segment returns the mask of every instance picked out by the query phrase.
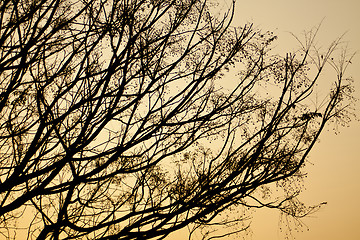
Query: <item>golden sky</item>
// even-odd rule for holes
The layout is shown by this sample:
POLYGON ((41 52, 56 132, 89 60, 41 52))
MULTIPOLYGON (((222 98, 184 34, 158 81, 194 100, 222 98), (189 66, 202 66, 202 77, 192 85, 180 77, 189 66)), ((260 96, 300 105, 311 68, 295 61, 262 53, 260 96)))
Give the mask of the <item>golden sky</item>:
MULTIPOLYGON (((297 240, 337 240, 341 239, 352 240, 360 240, 360 176, 359 172, 360 168, 360 122, 353 121, 348 128, 342 128, 337 136, 331 132, 326 132, 322 135, 320 143, 314 148, 309 160, 314 164, 308 165, 306 169, 309 175, 305 183, 306 189, 299 198, 310 205, 326 201, 328 204, 314 214, 302 220, 308 226, 309 232, 305 227, 303 232, 294 233, 297 240)), ((289 31, 299 36, 303 30, 308 30, 323 21, 319 34, 318 43, 326 45, 332 40, 346 32, 344 39, 349 42, 349 50, 359 52, 353 60, 347 73, 355 79, 356 98, 360 98, 360 0, 276 0, 270 1, 262 0, 254 1, 238 1, 237 15, 236 19, 240 24, 247 21, 252 22, 261 29, 274 31, 280 37, 276 48, 281 51, 291 50, 295 46, 294 41, 290 42, 289 31)), ((274 211, 258 211, 252 221, 252 240, 281 240, 285 238, 278 229, 279 214, 274 211)), ((360 118, 360 101, 357 102, 356 111, 360 118)))
MULTIPOLYGON (((352 121, 349 128, 342 128, 337 136, 332 132, 324 132, 321 138, 321 142, 313 149, 309 159, 314 165, 308 164, 306 168, 309 175, 305 183, 306 189, 299 198, 309 205, 324 202, 328 203, 317 212, 303 220, 309 229, 303 228, 303 232, 293 233, 297 240, 360 240, 360 139, 360 121, 352 121)), ((289 32, 299 35, 305 30, 309 30, 323 21, 318 37, 320 45, 324 41, 324 47, 339 36, 346 32, 344 39, 348 41, 350 51, 359 51, 358 55, 354 58, 348 72, 355 80, 356 97, 360 99, 360 0, 253 0, 237 0, 237 12, 234 20, 237 25, 242 25, 248 22, 253 22, 256 28, 273 31, 279 37, 276 49, 282 52, 291 51, 296 47, 296 42, 289 32)), ((255 213, 252 222, 251 234, 245 238, 240 237, 237 239, 254 240, 283 240, 284 236, 279 230, 279 213, 275 210, 260 210, 255 213)), ((168 239, 185 240, 187 235, 180 231, 172 234, 168 239)), ((360 101, 358 101, 357 112, 360 119, 360 101)), ((236 239, 232 237, 227 239, 236 239)))
MULTIPOLYGON (((319 211, 303 219, 305 225, 300 232, 293 231, 296 240, 360 240, 360 234, 360 143, 360 122, 353 120, 349 127, 340 129, 340 133, 336 135, 330 131, 324 132, 320 139, 320 143, 316 145, 311 154, 309 160, 312 164, 305 166, 309 175, 305 183, 306 188, 300 197, 301 200, 310 205, 314 205, 323 202, 328 202, 319 211)), ((318 37, 318 44, 325 47, 338 37, 345 33, 344 40, 348 42, 348 49, 353 52, 358 51, 347 72, 355 81, 355 97, 360 99, 360 1, 356 0, 266 0, 244 1, 238 0, 235 21, 236 25, 242 25, 248 22, 252 22, 256 28, 273 31, 279 38, 276 44, 276 51, 284 53, 296 49, 296 42, 290 33, 300 36, 305 30, 309 30, 322 22, 318 37)), ((253 215, 250 234, 236 238, 248 240, 285 240, 284 234, 279 229, 279 211, 262 209, 258 211, 253 215)), ((180 231, 173 234, 167 239, 185 240, 187 235, 180 231)), ((356 113, 360 119, 360 100, 356 107, 356 113)), ((226 239, 235 239, 235 236, 226 239)))

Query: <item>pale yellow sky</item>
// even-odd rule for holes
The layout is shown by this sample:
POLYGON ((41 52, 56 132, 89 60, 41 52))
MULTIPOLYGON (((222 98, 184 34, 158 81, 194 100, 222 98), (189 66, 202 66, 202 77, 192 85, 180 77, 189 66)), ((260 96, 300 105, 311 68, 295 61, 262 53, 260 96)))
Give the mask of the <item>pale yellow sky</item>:
MULTIPOLYGON (((306 189, 300 198, 307 204, 317 204, 325 201, 329 203, 315 214, 303 220, 311 231, 306 231, 305 227, 303 232, 293 233, 297 240, 360 240, 360 206, 358 199, 360 199, 360 159, 359 155, 360 147, 360 123, 353 121, 350 127, 341 130, 340 134, 336 135, 331 132, 326 132, 322 135, 320 144, 317 145, 311 154, 309 159, 314 165, 308 164, 306 170, 310 175, 305 183, 306 189)), ((360 0, 253 0, 237 0, 237 6, 234 24, 241 25, 251 21, 260 29, 273 31, 279 37, 275 51, 282 52, 291 51, 297 47, 296 42, 289 32, 299 35, 305 30, 309 30, 323 21, 318 37, 318 43, 325 46, 347 31, 344 40, 349 41, 349 51, 359 50, 359 56, 356 56, 348 72, 355 79, 356 95, 360 99, 360 0)), ((279 215, 278 211, 260 210, 254 216, 252 220, 252 234, 237 238, 231 237, 227 239, 264 240, 283 240, 284 236, 279 230, 279 215)), ((172 234, 166 239, 181 240, 187 240, 187 235, 183 230, 172 234)), ((358 105, 357 111, 360 118, 360 109, 358 105)))
MULTIPOLYGON (((294 234, 297 240, 337 240, 341 239, 352 240, 360 240, 360 206, 359 202, 360 196, 360 152, 360 126, 359 122, 353 121, 349 128, 341 129, 340 134, 336 135, 326 131, 321 138, 321 142, 315 148, 310 156, 310 160, 314 165, 307 165, 309 176, 305 184, 307 190, 303 192, 301 199, 310 204, 315 204, 325 201, 329 203, 315 214, 304 219, 304 223, 308 226, 310 230, 294 234)), ((288 41, 288 30, 298 35, 303 30, 309 29, 323 20, 319 36, 319 43, 326 43, 346 32, 344 39, 349 41, 349 48, 353 51, 360 50, 360 1, 354 0, 304 0, 300 1, 288 0, 276 0, 270 1, 258 0, 256 1, 239 1, 238 16, 237 21, 252 21, 262 29, 275 30, 279 35, 278 49, 283 47, 282 42, 288 41)), ((278 228, 279 215, 275 211, 259 212, 253 218, 252 240, 279 240, 284 239, 278 228)), ((360 57, 358 54, 354 60, 348 72, 355 79, 356 97, 360 99, 360 57)), ((359 101, 356 112, 360 115, 359 101)))
MULTIPOLYGON (((308 164, 306 168, 309 175, 305 183, 306 189, 300 197, 305 203, 314 204, 325 202, 329 203, 313 215, 302 219, 309 229, 303 228, 303 232, 293 233, 297 240, 338 240, 342 239, 351 240, 360 240, 360 176, 359 172, 360 168, 360 123, 354 120, 349 127, 341 129, 340 134, 336 135, 331 132, 324 132, 319 143, 314 149, 309 158, 313 165, 308 164)), ((355 79, 356 98, 360 98, 360 1, 356 0, 271 0, 261 0, 251 1, 237 1, 237 14, 235 20, 237 24, 241 25, 247 22, 252 22, 258 27, 264 30, 274 31, 279 37, 276 50, 286 52, 296 48, 294 39, 290 36, 289 31, 299 36, 304 30, 308 30, 323 21, 318 38, 318 43, 325 46, 337 37, 346 32, 344 40, 348 41, 350 51, 359 51, 347 73, 355 79)), ((284 236, 279 230, 279 212, 268 210, 259 210, 252 219, 252 233, 248 236, 236 238, 232 237, 227 239, 264 240, 284 240, 284 236)), ((184 240, 188 238, 181 233, 174 233, 169 239, 184 240)), ((356 111, 360 118, 360 102, 359 100, 356 111)))
MULTIPOLYGON (((315 214, 304 219, 304 223, 309 227, 309 232, 304 227, 304 232, 294 233, 297 240, 337 240, 341 239, 352 240, 360 240, 360 206, 359 202, 360 196, 360 139, 360 122, 353 121, 349 128, 341 129, 340 134, 336 135, 330 132, 325 132, 321 138, 321 142, 315 148, 310 156, 310 161, 315 165, 308 165, 306 169, 310 175, 305 183, 306 189, 303 193, 301 199, 310 204, 315 204, 325 201, 329 203, 315 214)), ((274 30, 279 36, 278 48, 283 52, 287 49, 282 49, 289 39, 288 31, 298 34, 316 25, 323 20, 319 36, 319 42, 325 45, 335 38, 346 32, 344 39, 349 41, 349 48, 353 51, 360 50, 360 1, 354 0, 304 0, 300 1, 288 0, 276 0, 270 1, 259 0, 255 1, 239 1, 237 19, 240 23, 246 21, 254 22, 256 26, 266 30, 274 30)), ((279 214, 274 211, 258 211, 253 218, 252 240, 280 240, 284 239, 278 228, 279 214)), ((348 72, 355 79, 356 97, 360 99, 360 52, 355 58, 348 72)), ((356 112, 360 115, 360 105, 358 101, 356 112)))
MULTIPOLYGON (((319 211, 303 220, 308 227, 309 231, 304 227, 303 232, 293 233, 297 240, 360 240, 360 234, 360 145, 360 122, 353 121, 349 128, 341 129, 340 134, 336 135, 331 132, 326 132, 321 136, 321 141, 314 149, 309 158, 313 165, 308 164, 306 168, 309 175, 305 183, 306 189, 300 197, 306 204, 317 204, 323 202, 329 202, 319 211)), ((356 97, 360 99, 360 0, 251 0, 242 1, 237 0, 237 13, 234 21, 238 25, 242 25, 248 22, 253 22, 255 26, 264 30, 274 31, 279 37, 276 50, 286 52, 296 48, 296 43, 289 33, 290 31, 299 36, 303 30, 308 30, 323 21, 318 38, 320 43, 328 44, 337 37, 346 32, 344 39, 348 41, 350 50, 354 51, 359 50, 359 54, 354 58, 348 72, 355 79, 356 97)), ((251 235, 235 238, 231 237, 227 239, 264 240, 283 240, 284 236, 279 230, 279 212, 272 210, 260 210, 253 215, 251 235)), ((188 236, 181 231, 173 233, 168 239, 186 240, 188 236)), ((357 107, 358 116, 360 119, 360 100, 357 107)))

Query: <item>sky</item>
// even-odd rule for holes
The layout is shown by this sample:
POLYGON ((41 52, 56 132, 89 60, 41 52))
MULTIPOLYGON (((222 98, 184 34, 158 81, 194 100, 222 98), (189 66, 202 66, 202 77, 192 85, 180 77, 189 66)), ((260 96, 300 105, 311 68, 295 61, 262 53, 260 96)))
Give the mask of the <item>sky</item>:
MULTIPOLYGON (((346 239, 351 240, 360 240, 360 206, 359 202, 360 196, 360 139, 360 121, 352 121, 349 127, 340 129, 340 133, 336 135, 332 132, 324 132, 320 139, 320 143, 313 149, 309 159, 312 164, 308 164, 305 170, 309 173, 305 185, 306 189, 299 198, 308 204, 328 203, 317 212, 303 219, 305 226, 302 231, 293 233, 296 240, 317 240, 321 239, 332 240, 346 239)), ((360 0, 274 0, 270 1, 262 0, 254 1, 237 1, 237 14, 235 20, 240 23, 251 22, 260 29, 274 31, 279 37, 277 48, 285 52, 287 47, 291 50, 294 46, 294 41, 292 41, 289 32, 300 35, 304 30, 308 30, 322 22, 318 38, 320 43, 324 42, 324 46, 334 39, 345 33, 344 39, 348 44, 350 51, 358 51, 351 64, 347 73, 353 77, 356 92, 355 97, 360 98, 360 0)), ((279 229, 279 214, 275 211, 268 210, 256 212, 252 220, 251 235, 250 240, 281 240, 285 237, 279 229)), ((360 100, 356 107, 356 112, 360 118, 360 100)))
MULTIPOLYGON (((312 164, 307 164, 305 171, 309 174, 304 183, 305 188, 300 197, 303 202, 310 205, 314 205, 323 202, 328 202, 320 210, 302 220, 304 227, 298 232, 294 231, 293 235, 296 240, 337 240, 341 239, 352 240, 360 240, 360 176, 359 172, 360 168, 360 122, 355 120, 350 123, 349 127, 341 128, 338 135, 331 131, 324 132, 319 141, 311 153, 309 159, 312 164)), ((360 99, 360 0, 274 0, 270 1, 266 0, 242 1, 238 0, 234 24, 241 25, 248 22, 254 23, 255 27, 265 30, 273 31, 278 37, 276 50, 282 52, 291 51, 297 47, 296 42, 289 32, 298 36, 321 23, 318 39, 318 43, 326 45, 345 33, 344 39, 348 44, 349 51, 358 53, 354 58, 347 72, 354 80, 356 98, 360 99)), ((250 235, 241 236, 237 239, 254 240, 283 240, 286 236, 280 231, 279 222, 280 216, 277 210, 266 210, 262 209, 253 214, 250 235)), ((186 240, 185 235, 176 233, 169 239, 186 240)), ((355 111, 360 119, 360 101, 358 101, 355 111)))
MULTIPOLYGON (((352 121, 349 127, 340 129, 340 133, 336 135, 332 132, 324 132, 320 139, 320 143, 313 149, 309 159, 312 164, 307 165, 306 170, 308 177, 304 184, 306 188, 299 199, 310 205, 327 202, 321 209, 303 220, 305 226, 302 231, 293 233, 296 240, 337 240, 341 239, 360 240, 360 171, 360 121, 352 121)), ((344 40, 348 41, 350 51, 359 51, 359 53, 353 60, 348 71, 349 75, 353 76, 356 91, 355 96, 360 99, 360 0, 249 0, 245 1, 237 0, 237 7, 234 22, 240 26, 251 21, 257 28, 274 32, 279 38, 276 45, 279 51, 290 51, 297 46, 289 31, 299 36, 304 30, 308 30, 322 22, 318 38, 320 43, 324 42, 325 46, 345 32, 344 40)), ((250 235, 237 239, 254 240, 281 240, 285 239, 279 228, 279 212, 272 210, 260 210, 253 215, 250 235)), ((180 232, 176 232, 168 239, 184 240, 188 238, 180 232)), ((360 101, 358 101, 356 111, 360 119, 360 101)))

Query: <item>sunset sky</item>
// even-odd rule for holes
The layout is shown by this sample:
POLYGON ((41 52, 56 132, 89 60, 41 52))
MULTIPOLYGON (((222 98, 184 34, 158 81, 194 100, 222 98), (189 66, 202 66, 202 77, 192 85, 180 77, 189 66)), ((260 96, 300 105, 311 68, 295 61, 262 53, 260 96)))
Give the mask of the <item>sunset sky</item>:
MULTIPOLYGON (((216 213, 218 205, 207 205, 209 201, 219 201, 222 205, 224 202, 215 197, 212 199, 215 188, 216 192, 221 186, 225 193, 241 189, 241 197, 248 197, 250 190, 264 183, 262 178, 254 178, 260 172, 266 175, 293 169, 294 162, 299 160, 289 154, 298 154, 291 142, 294 139, 305 139, 301 144, 306 144, 311 141, 311 137, 299 131, 291 135, 287 132, 287 126, 283 127, 281 124, 295 122, 298 126, 309 119, 321 116, 320 111, 302 110, 297 101, 288 105, 282 98, 277 98, 279 103, 296 113, 280 115, 274 120, 269 121, 271 113, 278 113, 272 102, 261 102, 256 100, 263 97, 262 93, 275 95, 277 92, 268 87, 252 88, 252 83, 248 85, 249 91, 245 87, 243 92, 251 92, 247 97, 228 97, 220 92, 218 85, 199 85, 203 79, 218 76, 212 73, 216 73, 218 61, 198 58, 204 52, 196 50, 195 54, 177 62, 177 47, 183 40, 176 36, 167 35, 153 41, 153 36, 162 36, 162 31, 148 31, 148 28, 142 27, 143 21, 138 21, 137 19, 147 19, 148 8, 138 8, 144 12, 142 15, 132 15, 127 13, 127 8, 115 7, 116 13, 121 16, 119 23, 129 22, 129 26, 123 27, 124 31, 115 31, 118 25, 110 26, 111 22, 105 24, 100 16, 98 19, 92 17, 93 11, 89 8, 79 16, 92 16, 84 18, 84 26, 88 18, 90 23, 94 22, 94 26, 82 27, 82 22, 75 22, 72 30, 72 23, 67 24, 68 17, 61 17, 44 26, 51 26, 49 33, 39 27, 34 27, 34 32, 45 32, 50 37, 54 32, 68 29, 69 35, 61 36, 54 42, 51 37, 51 50, 46 50, 47 45, 38 44, 44 51, 53 51, 48 57, 45 52, 38 58, 42 61, 34 77, 22 85, 34 84, 34 90, 29 86, 29 91, 32 95, 27 100, 22 96, 27 94, 27 91, 15 87, 9 88, 13 95, 6 95, 12 101, 3 105, 16 110, 9 110, 9 119, 2 124, 8 132, 4 138, 15 139, 12 143, 13 150, 5 144, 2 179, 9 180, 4 188, 13 191, 12 188, 20 190, 14 191, 14 194, 3 197, 4 212, 19 208, 22 212, 17 222, 20 227, 15 229, 16 239, 25 239, 30 224, 29 237, 33 228, 34 236, 38 233, 38 226, 43 227, 40 218, 46 223, 43 233, 64 236, 67 230, 70 234, 77 231, 85 233, 93 231, 93 236, 101 235, 97 227, 104 229, 104 234, 110 235, 119 232, 125 236, 139 238, 153 235, 149 229, 159 231, 157 217, 166 223, 163 219, 175 219, 172 214, 163 214, 168 209, 169 211, 181 210, 188 206, 201 208, 205 204, 216 213), (227 142, 220 152, 227 158, 219 157, 207 150, 197 152, 204 138, 209 139, 209 146, 216 153, 217 141, 227 142), (35 122, 29 129, 13 126, 12 118, 35 122), (191 77, 195 80, 185 88, 176 88, 171 84, 184 77, 185 84, 191 77), (171 44, 169 56, 161 50, 167 48, 153 47, 150 44, 164 41, 165 44, 171 44), (199 198, 191 198, 191 201, 180 201, 195 192, 193 186, 200 186, 199 198), (121 38, 118 49, 105 48, 105 43, 121 38), (104 30, 104 36, 110 35, 109 40, 95 41, 93 36, 104 30), (160 69, 161 76, 169 77, 160 83, 157 83, 159 77, 149 71, 160 69), (253 139, 247 137, 247 132, 256 131, 260 126, 264 129, 253 139), (67 55, 75 55, 74 65, 62 66, 62 62, 69 62, 67 55), (223 104, 223 99, 247 99, 234 104, 223 104), (70 54, 67 47, 61 50, 60 47, 64 38, 67 45, 74 46, 70 54), (161 169, 173 165, 176 176, 161 169), (176 62, 175 68, 161 66, 167 61, 176 62), (94 54, 99 52, 95 42, 100 42, 99 46, 105 49, 99 56, 94 54), (79 31, 81 34, 74 34, 74 44, 67 44, 73 33, 79 31), (77 60, 77 57, 84 49, 85 60, 77 60), (81 31, 94 28, 94 34, 84 34, 81 31), (15 115, 17 108, 26 109, 24 114, 15 115), (202 61, 207 61, 206 71, 197 70, 202 67, 202 61), (227 188, 227 186, 241 181, 250 183, 234 185, 234 188, 227 188), (55 63, 64 54, 64 59, 58 67, 55 63), (143 235, 133 235, 137 229, 145 232, 143 235), (104 65, 109 67, 103 71, 101 64, 96 63, 104 60, 104 65), (130 33, 123 43, 122 32, 130 33), (247 114, 260 113, 243 119, 243 113, 247 114), (75 82, 69 82, 80 68, 75 82), (179 69, 179 74, 167 75, 167 72, 173 74, 173 69, 179 69), (80 223, 77 228, 68 222, 76 221, 80 223), (130 26, 135 22, 139 22, 139 29, 130 26), (248 147, 244 153, 235 149, 241 145, 241 150, 248 147), (226 180, 225 184, 213 184, 213 182, 226 180), (187 65, 194 75, 187 75, 187 65), (32 197, 37 202, 26 205, 32 197), (211 143, 212 137, 224 134, 211 143), (136 21, 128 21, 129 17, 136 16, 136 21), (47 86, 54 87, 48 95, 47 86), (228 142, 224 141, 226 134, 230 135, 228 142), (159 196, 169 190, 169 194, 164 197, 159 196), (28 151, 23 158, 24 145, 28 151), (53 72, 60 72, 62 75, 53 76, 53 72), (158 207, 170 203, 169 208, 158 207), (186 166, 177 168, 177 162, 186 166), (120 222, 128 217, 130 222, 120 222), (107 225, 107 221, 112 221, 113 226, 107 225), (265 166, 269 161, 275 165, 265 166), (249 130, 241 125, 250 125, 249 130), (44 128, 50 133, 41 133, 44 128), (188 142, 196 147, 187 147, 188 142), (69 94, 60 87, 65 86, 69 94), (23 142, 21 133, 27 138, 23 142), (17 173, 20 177, 12 181, 17 173), (188 118, 188 112, 195 115, 188 118), (227 133, 224 126, 230 126, 227 133), (275 148, 273 142, 280 142, 275 148), (9 159, 9 151, 14 157, 9 159), (263 161, 253 161, 256 157, 263 161), (198 101, 200 112, 196 109, 198 101), (106 134, 103 134, 102 128, 106 129, 106 134), (35 141, 29 145, 26 141, 35 141), (185 181, 191 179, 191 185, 185 181), (170 151, 172 158, 167 158, 170 151), (207 66, 214 67, 208 71, 207 66), (201 59, 199 65, 196 58, 201 59), (40 70, 44 62, 44 70, 40 70), (175 96, 171 93, 179 91, 175 96), (201 111, 209 111, 204 115, 201 111), (245 170, 238 165, 243 164, 245 170), (36 194, 45 196, 43 199, 36 194), (154 59, 160 57, 157 63, 154 59), (222 110, 219 117, 216 114, 222 110), (244 174, 241 171, 250 170, 244 174), (212 174, 207 178, 206 173, 212 174), (36 212, 37 216, 29 213, 36 212), (132 35, 132 28, 136 34, 132 35), (257 147, 251 148, 253 143, 257 147), (210 193, 209 197, 204 192, 210 193), (192 105, 188 108, 188 102, 192 105), (53 157, 49 154, 57 154, 53 157)), ((346 74, 354 79, 355 98, 359 99, 354 107, 357 118, 354 117, 348 126, 341 127, 334 133, 331 125, 323 131, 319 141, 310 154, 303 172, 308 174, 299 197, 308 206, 324 204, 319 210, 302 219, 302 229, 293 229, 292 234, 295 240, 360 240, 360 0, 236 0, 236 12, 233 23, 239 27, 252 22, 254 28, 272 32, 279 38, 273 43, 273 54, 285 54, 299 49, 299 44, 294 36, 299 36, 320 25, 316 45, 325 51, 332 42, 343 35, 341 47, 347 46, 349 54, 356 52, 346 74)), ((224 240, 284 240, 287 239, 283 230, 287 226, 281 225, 281 216, 278 209, 251 209, 247 212, 251 218, 245 224, 251 223, 250 229, 239 236, 220 238, 224 240)), ((19 47, 20 64, 4 68, 26 70, 27 60, 23 61, 23 57, 31 53, 30 50, 36 38, 30 37, 29 43, 22 45, 22 35, 11 41, 19 47)), ((228 75, 218 79, 225 92, 227 85, 237 84, 242 77, 227 77, 232 74, 232 69, 227 71, 228 75)), ((188 240, 187 228, 174 232, 164 240, 188 240)), ((337 73, 328 68, 321 77, 322 82, 334 82, 337 73)), ((330 95, 330 91, 319 84, 320 87, 314 87, 322 99, 330 95)), ((204 38, 201 31, 198 36, 193 33, 189 39, 200 39, 204 44, 199 45, 205 49, 205 41, 210 42, 205 34, 204 38)), ((16 26, 21 20, 27 21, 27 13, 14 20, 10 18, 8 26, 16 26)), ((208 0, 219 1, 219 12, 223 13, 225 9, 230 6, 225 3, 233 0, 208 0)), ((292 98, 296 88, 306 85, 306 80, 288 89, 295 90, 288 95, 292 98)), ((312 99, 305 96, 307 104, 316 98, 316 106, 320 105, 317 101, 318 94, 310 95, 312 99)), ((216 48, 211 52, 223 56, 224 51, 229 51, 221 46, 219 54, 215 52, 218 51, 216 48)), ((239 201, 238 209, 246 209, 247 205, 239 201)), ((184 48, 184 52, 193 54, 192 48, 184 48)), ((165 32, 174 27, 163 24, 165 32)), ((150 22, 157 18, 150 16, 145 22, 150 22)), ((17 47, 5 45, 6 49, 16 49, 17 47)), ((269 75, 261 74, 261 81, 269 75)), ((319 53, 319 59, 328 59, 319 53)), ((103 7, 105 14, 107 14, 107 5, 103 7)), ((173 12, 167 16, 172 21, 173 12)), ((13 79, 12 74, 3 79, 13 79)), ((235 211, 230 212, 230 216, 236 216, 235 211)), ((283 76, 274 71, 274 76, 283 76)), ((236 50, 242 45, 236 43, 236 50)), ((290 174, 297 174, 298 168, 290 174)), ((11 224, 3 229, 11 229, 11 224)), ((205 216, 198 215, 200 220, 205 216)), ((274 82, 274 86, 282 81, 274 82)), ((278 70, 277 65, 272 68, 278 70)), ((0 240, 3 239, 0 231, 0 240)), ((212 19, 206 15, 206 19, 212 19)))
MULTIPOLYGON (((360 139, 360 123, 354 120, 348 128, 341 129, 338 136, 331 132, 326 132, 322 135, 321 140, 310 155, 310 160, 313 164, 307 166, 308 177, 305 183, 306 189, 300 197, 305 203, 314 204, 326 201, 328 204, 319 211, 303 220, 309 229, 303 227, 303 232, 293 233, 297 240, 337 240, 341 239, 352 240, 360 240, 360 206, 359 202, 360 196, 360 139)), ((237 20, 240 24, 248 21, 265 30, 273 30, 280 37, 276 47, 280 51, 292 50, 295 46, 294 41, 290 41, 291 37, 289 31, 299 36, 303 30, 308 30, 323 21, 321 27, 318 38, 320 44, 324 42, 324 47, 332 40, 346 32, 344 38, 348 43, 350 51, 358 51, 347 73, 355 79, 356 97, 360 99, 360 1, 354 0, 304 0, 300 1, 288 0, 275 0, 271 1, 261 0, 254 1, 238 1, 237 20)), ((258 211, 252 221, 252 240, 279 240, 284 238, 278 227, 279 215, 276 211, 258 211)), ((360 102, 358 101, 356 111, 360 118, 360 102)))
MULTIPOLYGON (((323 202, 328 202, 319 211, 303 219, 304 226, 300 232, 293 231, 293 236, 298 240, 337 240, 341 239, 352 240, 360 240, 360 176, 359 172, 360 168, 360 122, 353 119, 349 127, 340 129, 340 133, 336 135, 331 131, 324 132, 320 139, 320 143, 316 145, 311 154, 309 160, 313 164, 308 164, 305 169, 308 173, 308 177, 305 183, 305 189, 299 198, 306 204, 313 205, 323 202)), ((279 38, 277 42, 275 51, 283 53, 296 49, 296 42, 289 32, 299 36, 305 31, 309 30, 322 22, 318 37, 318 45, 325 47, 338 37, 345 33, 344 39, 347 43, 350 52, 359 52, 354 58, 347 72, 355 81, 355 97, 360 100, 360 1, 354 0, 304 0, 300 1, 290 0, 257 0, 255 1, 237 1, 237 10, 234 22, 238 25, 242 25, 247 22, 254 23, 255 27, 265 30, 273 31, 279 38)), ((280 216, 277 210, 263 210, 259 210, 253 215, 250 234, 241 236, 235 239, 256 240, 283 240, 286 236, 279 230, 279 220, 280 216)), ((185 235, 175 232, 169 238, 180 240, 186 239, 185 235)), ((360 119, 360 101, 357 101, 356 112, 360 119)), ((226 239, 234 239, 233 236, 226 239)))

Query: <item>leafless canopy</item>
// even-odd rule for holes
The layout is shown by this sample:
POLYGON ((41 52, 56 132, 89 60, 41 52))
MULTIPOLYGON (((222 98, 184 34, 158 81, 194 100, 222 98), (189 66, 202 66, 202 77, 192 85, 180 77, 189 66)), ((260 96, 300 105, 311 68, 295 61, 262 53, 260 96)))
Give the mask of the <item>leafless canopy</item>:
POLYGON ((218 215, 232 207, 274 207, 296 217, 305 214, 307 209, 294 204, 294 191, 286 190, 283 198, 271 203, 263 201, 257 191, 270 183, 283 181, 293 176, 301 176, 300 169, 326 123, 332 120, 346 120, 345 110, 351 93, 351 87, 343 74, 348 63, 344 54, 334 61, 331 56, 338 46, 337 41, 324 53, 316 52, 313 46, 314 33, 309 33, 299 51, 284 57, 271 55, 269 46, 277 38, 270 32, 259 32, 250 25, 235 28, 231 26, 234 12, 234 2, 228 10, 217 11, 217 3, 210 0, 2 0, 0 4, 0 229, 1 237, 14 238, 22 232, 27 232, 21 238, 38 239, 163 239, 172 232, 190 225, 195 227, 218 223, 230 224, 234 221, 218 215), (327 61, 336 71, 334 82, 318 104, 312 101, 320 75, 327 61))

